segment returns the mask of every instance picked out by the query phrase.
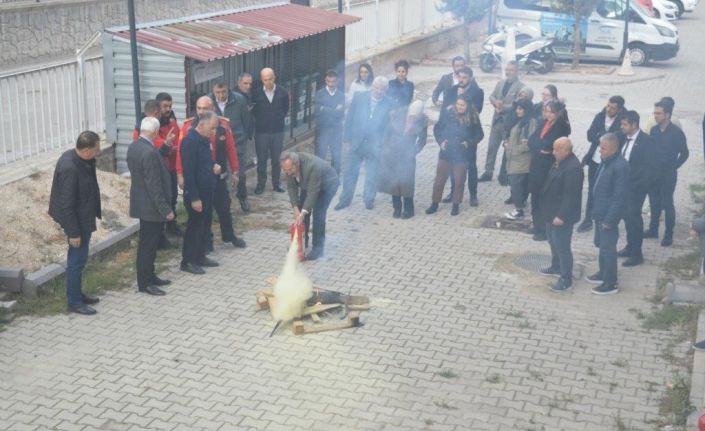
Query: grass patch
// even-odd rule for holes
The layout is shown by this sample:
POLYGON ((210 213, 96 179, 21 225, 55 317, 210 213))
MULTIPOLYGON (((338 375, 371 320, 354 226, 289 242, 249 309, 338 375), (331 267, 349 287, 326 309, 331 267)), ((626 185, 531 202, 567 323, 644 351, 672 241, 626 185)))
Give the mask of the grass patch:
POLYGON ((485 381, 492 384, 497 384, 501 382, 502 381, 502 377, 501 375, 497 373, 493 373, 485 378, 485 381))
POLYGON ((446 369, 436 373, 438 375, 441 377, 448 379, 454 379, 459 377, 459 374, 455 373, 452 369, 446 369))
POLYGON ((699 250, 691 250, 690 252, 669 258, 663 265, 665 273, 671 276, 684 280, 693 280, 699 278, 700 266, 702 262, 702 257, 699 250))
POLYGON ((661 400, 659 407, 659 412, 663 419, 659 423, 660 426, 677 426, 682 427, 686 425, 688 417, 696 408, 691 404, 689 399, 690 387, 690 377, 676 372, 673 376, 672 382, 667 384, 665 393, 661 400))
POLYGON ((544 377, 543 374, 537 371, 533 370, 528 370, 530 376, 533 380, 540 381, 544 381, 544 377))
POLYGON ((523 318, 525 315, 523 311, 519 310, 510 310, 505 312, 505 315, 510 317, 519 318, 523 318))
POLYGON ((609 363, 616 367, 621 368, 628 368, 629 364, 628 361, 622 358, 619 358, 609 363))
POLYGON ((457 410, 457 407, 452 406, 448 404, 444 401, 434 401, 433 404, 438 407, 443 409, 450 410, 457 410))

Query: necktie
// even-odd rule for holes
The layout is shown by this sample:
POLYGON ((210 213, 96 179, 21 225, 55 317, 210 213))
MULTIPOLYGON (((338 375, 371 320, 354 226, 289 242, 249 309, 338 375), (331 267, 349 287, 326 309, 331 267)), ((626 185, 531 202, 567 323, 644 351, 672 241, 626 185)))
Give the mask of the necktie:
POLYGON ((624 146, 623 152, 622 156, 626 158, 632 139, 628 137, 624 146))

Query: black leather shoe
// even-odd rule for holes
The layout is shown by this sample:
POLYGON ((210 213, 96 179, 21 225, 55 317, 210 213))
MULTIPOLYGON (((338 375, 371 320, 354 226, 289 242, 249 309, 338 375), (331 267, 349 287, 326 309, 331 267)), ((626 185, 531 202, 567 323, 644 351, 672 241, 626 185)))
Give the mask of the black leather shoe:
POLYGON ((368 210, 372 210, 374 207, 374 202, 366 202, 365 204, 365 208, 368 210))
POLYGON ((644 260, 643 257, 629 257, 629 258, 625 260, 622 264, 622 266, 626 267, 630 267, 637 266, 643 264, 644 260))
POLYGON ((273 191, 280 193, 282 193, 286 191, 280 186, 275 186, 274 188, 273 186, 273 191))
POLYGON ((264 185, 262 185, 258 184, 255 189, 254 193, 258 195, 261 195, 264 191, 264 185))
POLYGON ((671 246, 673 242, 672 234, 665 234, 661 242, 661 246, 666 247, 671 246))
POLYGON ((181 271, 182 271, 197 275, 201 275, 205 274, 205 272, 202 267, 192 263, 182 263, 180 267, 181 271))
POLYGON ((643 238, 658 238, 658 233, 655 231, 649 229, 649 230, 644 231, 643 238))
POLYGON ((486 172, 485 172, 479 177, 478 178, 478 182, 487 182, 491 181, 492 177, 492 173, 486 172))
POLYGON ((443 198, 441 202, 444 203, 451 203, 452 201, 452 193, 450 193, 445 197, 443 198))
POLYGON ((627 247, 624 247, 624 248, 618 251, 617 254, 618 257, 629 257, 630 253, 630 252, 627 247))
POLYGON ((475 197, 471 197, 469 201, 470 206, 473 207, 477 207, 479 206, 479 202, 477 198, 475 197))
POLYGON ((243 199, 239 199, 240 205, 243 212, 243 213, 249 214, 251 210, 251 207, 247 198, 241 198, 243 199))
POLYGON ((510 197, 505 200, 504 199, 504 204, 506 205, 510 205, 513 204, 513 201, 511 197, 510 197))
POLYGON ((197 263, 202 267, 218 267, 219 263, 213 260, 206 257, 204 257, 197 263))
POLYGON ((455 204, 455 202, 452 206, 451 212, 450 215, 453 216, 457 216, 459 213, 459 204, 455 204))
POLYGON ((339 202, 334 208, 334 210, 338 211, 346 208, 351 204, 347 203, 339 202))
POLYGON ((585 220, 578 226, 576 231, 579 233, 583 233, 592 230, 593 226, 593 222, 590 220, 585 220))
POLYGON ((237 237, 233 237, 235 238, 230 242, 232 243, 234 247, 239 248, 245 248, 246 246, 246 242, 242 239, 237 237))
POLYGON ((320 258, 324 255, 323 249, 314 247, 305 257, 305 260, 309 261, 316 260, 320 258))
POLYGON ((171 284, 171 282, 170 280, 162 279, 156 276, 155 275, 152 279, 151 284, 154 286, 166 286, 171 284))
POLYGON ((85 304, 79 304, 81 305, 73 306, 69 306, 67 309, 69 312, 84 315, 94 315, 98 312, 97 311, 89 305, 85 304))
POLYGON ((141 289, 138 289, 138 292, 143 293, 144 293, 155 296, 162 296, 166 295, 166 292, 162 290, 155 286, 150 285, 145 288, 141 289))
POLYGON ((100 300, 97 296, 88 294, 82 294, 82 299, 84 304, 91 305, 97 304, 100 300))
POLYGON ((392 217, 395 218, 400 218, 401 216, 401 208, 395 208, 393 211, 392 217))
POLYGON ((438 211, 438 203, 432 203, 425 211, 426 214, 432 214, 438 211))

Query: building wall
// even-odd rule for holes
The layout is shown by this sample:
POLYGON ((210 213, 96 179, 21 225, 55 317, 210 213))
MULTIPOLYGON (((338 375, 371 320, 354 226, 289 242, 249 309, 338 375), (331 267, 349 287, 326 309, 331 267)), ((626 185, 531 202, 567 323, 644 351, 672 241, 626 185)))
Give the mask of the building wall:
MULTIPOLYGON (((128 25, 127 0, 56 0, 51 2, 31 3, 0 3, 0 70, 9 70, 35 64, 45 63, 72 56, 95 32, 114 26, 128 25)), ((137 23, 174 18, 277 2, 271 0, 159 0, 135 0, 136 17, 137 23)))

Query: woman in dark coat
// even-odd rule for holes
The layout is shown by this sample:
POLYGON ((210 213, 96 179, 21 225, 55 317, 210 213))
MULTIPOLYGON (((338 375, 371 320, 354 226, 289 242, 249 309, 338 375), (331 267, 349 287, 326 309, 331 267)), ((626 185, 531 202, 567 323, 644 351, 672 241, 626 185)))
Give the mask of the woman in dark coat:
POLYGON ((414 83, 407 80, 408 71, 410 66, 406 60, 400 60, 394 64, 395 70, 396 78, 389 81, 388 90, 386 94, 391 101, 394 108, 399 107, 408 107, 413 98, 414 88, 414 83))
POLYGON ((531 157, 528 184, 528 188, 531 195, 531 207, 533 228, 531 232, 534 240, 541 241, 546 240, 544 220, 540 220, 539 211, 540 203, 539 198, 540 192, 547 178, 548 173, 555 162, 553 154, 553 144, 557 138, 570 136, 571 130, 570 126, 566 120, 565 107, 560 101, 554 100, 546 104, 543 114, 543 119, 529 139, 528 143, 531 153, 531 157))
MULTIPOLYGON (((455 184, 465 184, 466 175, 469 161, 475 159, 471 156, 476 153, 477 145, 484 137, 478 114, 472 106, 463 98, 459 98, 449 112, 448 115, 444 115, 434 127, 434 136, 440 147, 439 157, 436 175, 433 187, 432 204, 425 212, 430 215, 437 211, 442 195, 445 184, 450 174, 454 176, 455 184)), ((459 215, 459 208, 464 192, 464 187, 456 187, 452 197, 453 201, 451 216, 459 215)))
POLYGON ((386 131, 381 158, 381 164, 378 175, 379 180, 378 191, 392 195, 393 211, 393 217, 407 219, 414 216, 414 202, 416 154, 426 145, 427 135, 427 120, 423 112, 423 102, 416 100, 407 108, 399 108, 392 112, 390 124, 386 131))

